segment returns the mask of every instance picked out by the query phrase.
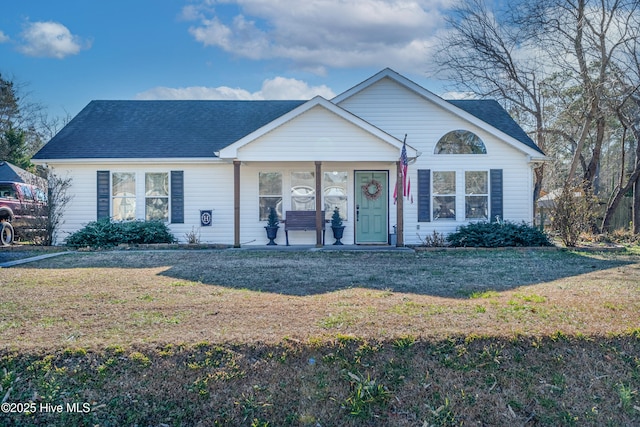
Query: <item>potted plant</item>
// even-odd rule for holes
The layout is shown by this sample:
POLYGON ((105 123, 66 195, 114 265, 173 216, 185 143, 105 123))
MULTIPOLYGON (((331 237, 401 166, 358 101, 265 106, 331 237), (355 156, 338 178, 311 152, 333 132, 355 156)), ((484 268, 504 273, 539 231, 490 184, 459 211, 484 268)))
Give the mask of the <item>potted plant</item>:
POLYGON ((340 215, 338 206, 334 208, 331 220, 331 225, 333 232, 334 237, 337 241, 333 245, 343 245, 342 240, 345 227, 343 224, 343 221, 340 215))
POLYGON ((275 208, 271 207, 269 212, 267 224, 265 227, 267 235, 269 242, 267 245, 278 245, 274 241, 276 238, 279 227, 279 222, 277 214, 275 208))

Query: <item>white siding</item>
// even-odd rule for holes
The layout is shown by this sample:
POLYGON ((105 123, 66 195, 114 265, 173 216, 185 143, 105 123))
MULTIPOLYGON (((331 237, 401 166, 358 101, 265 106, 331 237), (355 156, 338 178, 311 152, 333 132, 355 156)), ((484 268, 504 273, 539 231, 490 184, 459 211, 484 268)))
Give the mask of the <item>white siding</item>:
MULTIPOLYGON (((462 119, 389 79, 383 79, 342 102, 340 106, 400 139, 407 133, 407 143, 422 153, 414 164, 409 165, 409 170, 414 200, 417 195, 417 169, 429 169, 433 171, 456 171, 457 189, 464 188, 464 171, 499 169, 503 169, 503 212, 505 220, 532 222, 532 175, 527 156, 493 135, 462 119), (487 155, 434 155, 434 148, 439 139, 448 132, 456 129, 464 129, 476 133, 483 141, 487 150, 487 155)), ((423 237, 435 231, 446 234, 455 231, 458 226, 464 223, 464 197, 458 197, 456 201, 458 217, 456 221, 435 221, 417 223, 417 203, 411 204, 405 202, 405 243, 411 244, 419 243, 418 234, 423 237)))
POLYGON ((398 156, 398 149, 335 114, 320 106, 316 106, 310 110, 246 145, 238 150, 238 158, 243 161, 385 161, 398 156))
MULTIPOLYGON (((96 170, 107 170, 111 172, 136 172, 137 200, 137 218, 144 219, 144 173, 149 172, 166 172, 184 170, 184 190, 185 224, 169 224, 169 228, 179 241, 186 242, 186 234, 194 230, 199 232, 201 243, 233 244, 234 227, 233 210, 233 166, 225 164, 188 165, 182 164, 160 166, 136 164, 123 165, 108 163, 97 165, 57 165, 54 173, 72 178, 69 193, 75 195, 65 210, 64 222, 60 228, 58 244, 62 244, 64 239, 71 233, 78 230, 91 221, 96 220, 97 187, 96 170), (200 228, 200 210, 213 209, 213 226, 200 228)), ((259 220, 258 195, 258 172, 278 171, 283 175, 283 210, 291 210, 291 172, 315 171, 315 162, 251 162, 241 165, 241 230, 240 241, 242 245, 263 245, 268 242, 264 228, 267 222, 259 220)), ((354 180, 354 171, 359 170, 389 171, 388 193, 390 206, 389 213, 390 230, 396 223, 396 208, 392 201, 393 189, 395 182, 395 163, 383 162, 323 162, 322 172, 343 171, 348 172, 347 185, 348 210, 343 242, 351 245, 354 241, 355 197, 354 180)), ((291 231, 290 244, 315 244, 315 232, 291 231)), ((281 226, 276 243, 285 245, 285 226, 281 226)), ((327 224, 326 244, 330 246, 334 242, 329 224, 327 224)))
MULTIPOLYGON (((283 211, 291 210, 291 172, 315 172, 315 164, 311 162, 291 162, 287 163, 253 162, 241 167, 241 185, 242 189, 241 204, 241 244, 255 244, 262 245, 268 242, 264 228, 266 221, 259 221, 258 188, 258 173, 263 172, 282 172, 283 184, 283 211)), ((355 217, 354 171, 358 170, 389 171, 389 220, 390 228, 396 224, 396 209, 392 199, 395 180, 395 165, 388 162, 367 162, 363 163, 345 162, 327 162, 322 164, 322 172, 343 171, 348 172, 347 185, 347 219, 344 223, 345 227, 343 243, 348 244, 353 244, 355 231, 354 223, 355 217)), ((315 231, 289 231, 290 244, 294 245, 303 244, 316 244, 316 236, 315 231)), ((286 245, 284 226, 282 224, 275 242, 279 245, 286 245)), ((331 245, 334 241, 330 224, 326 224, 326 244, 331 245)))
MULTIPOLYGON (((527 156, 505 142, 389 79, 383 79, 342 102, 340 106, 400 140, 407 134, 407 144, 422 153, 409 168, 414 204, 405 201, 405 244, 419 244, 418 234, 423 237, 435 231, 448 234, 464 223, 464 196, 457 199, 458 221, 417 222, 417 170, 456 171, 458 189, 464 189, 464 170, 503 169, 503 211, 505 220, 530 222, 532 218, 532 175, 527 156), (458 129, 465 129, 475 133, 483 140, 487 150, 487 155, 434 155, 435 144, 445 133, 458 129)), ((266 245, 265 221, 259 221, 258 186, 258 172, 279 171, 283 177, 283 211, 290 210, 290 176, 293 171, 315 171, 314 161, 322 161, 322 171, 348 171, 348 208, 344 244, 354 243, 355 193, 354 170, 389 171, 389 231, 396 223, 396 207, 392 199, 396 176, 395 162, 399 156, 399 149, 321 106, 316 106, 237 150, 241 162, 241 244, 266 245)), ((60 230, 58 244, 69 234, 96 219, 96 171, 135 172, 137 179, 137 218, 144 219, 144 173, 152 172, 184 171, 184 189, 185 223, 168 225, 176 237, 183 243, 191 230, 199 232, 201 242, 232 244, 234 236, 233 199, 233 165, 220 163, 124 164, 114 161, 101 164, 77 164, 48 162, 59 176, 72 178, 70 193, 75 196, 67 207, 60 230), (213 209, 213 226, 200 228, 199 211, 213 209)), ((290 232, 290 239, 292 244, 315 244, 315 232, 290 232)), ((285 245, 284 227, 280 228, 276 243, 285 245)), ((333 243, 330 227, 326 232, 328 245, 333 243)))
POLYGON ((186 241, 186 234, 192 231, 199 232, 201 243, 233 243, 233 166, 224 164, 167 164, 159 165, 106 163, 102 164, 81 165, 77 164, 50 164, 58 176, 71 178, 71 187, 68 193, 74 196, 65 209, 63 223, 59 229, 57 244, 61 244, 70 233, 76 231, 97 218, 97 185, 96 170, 107 170, 111 172, 134 172, 136 176, 136 217, 143 220, 145 215, 144 194, 144 179, 147 172, 169 172, 173 170, 184 171, 184 224, 168 224, 175 237, 182 242, 186 241), (200 210, 213 210, 213 224, 209 227, 200 227, 200 210))

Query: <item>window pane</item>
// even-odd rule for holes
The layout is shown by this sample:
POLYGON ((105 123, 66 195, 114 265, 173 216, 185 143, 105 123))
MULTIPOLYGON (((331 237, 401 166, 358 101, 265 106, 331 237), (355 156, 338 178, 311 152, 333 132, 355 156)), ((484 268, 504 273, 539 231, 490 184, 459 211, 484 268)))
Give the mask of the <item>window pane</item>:
POLYGON ((340 213, 340 217, 344 220, 348 219, 347 218, 347 196, 326 196, 324 202, 325 219, 330 220, 333 214, 333 210, 338 207, 340 213))
POLYGON ((169 210, 168 197, 164 197, 158 198, 154 197, 146 198, 146 221, 155 220, 168 221, 169 216, 168 213, 169 210))
POLYGON ((454 221, 456 217, 455 210, 455 196, 437 196, 433 198, 433 216, 434 220, 443 219, 454 219, 454 221))
POLYGON ((338 188, 345 192, 340 194, 346 194, 347 176, 347 172, 343 171, 342 172, 336 171, 331 172, 324 172, 324 178, 323 183, 325 190, 325 195, 328 194, 328 190, 332 188, 338 188))
POLYGON ((113 219, 117 221, 126 221, 135 219, 136 203, 135 197, 114 197, 112 204, 113 207, 112 214, 113 219))
POLYGON ((282 195, 282 174, 278 172, 259 172, 259 195, 270 195, 274 196, 277 195, 282 195))
POLYGON ((456 194, 456 185, 455 172, 433 172, 433 190, 434 194, 456 194))
POLYGON ((347 177, 348 175, 346 171, 333 171, 331 172, 324 172, 323 184, 325 219, 331 219, 335 207, 339 208, 340 215, 343 220, 347 220, 347 177))
POLYGON ((146 196, 163 196, 168 197, 169 191, 169 184, 168 173, 147 173, 145 176, 145 192, 146 196))
POLYGON ((488 196, 466 196, 466 203, 465 214, 467 219, 488 219, 488 196))
POLYGON ((291 210, 315 210, 315 172, 292 172, 291 177, 291 210))
POLYGON ((480 138, 474 133, 464 130, 456 130, 448 133, 441 138, 436 145, 435 154, 486 154, 486 147, 480 138))
POLYGON ((263 221, 269 220, 268 219, 271 207, 275 208, 278 216, 279 220, 282 220, 282 197, 259 197, 259 210, 260 220, 263 221))
POLYGON ((118 197, 126 197, 131 196, 135 197, 135 173, 113 173, 112 180, 112 195, 118 197))
POLYGON ((123 172, 116 172, 112 174, 112 216, 114 220, 123 221, 134 220, 136 213, 136 204, 135 173, 123 172))
POLYGON ((486 171, 471 171, 469 172, 465 172, 465 190, 466 194, 488 194, 488 175, 486 171))

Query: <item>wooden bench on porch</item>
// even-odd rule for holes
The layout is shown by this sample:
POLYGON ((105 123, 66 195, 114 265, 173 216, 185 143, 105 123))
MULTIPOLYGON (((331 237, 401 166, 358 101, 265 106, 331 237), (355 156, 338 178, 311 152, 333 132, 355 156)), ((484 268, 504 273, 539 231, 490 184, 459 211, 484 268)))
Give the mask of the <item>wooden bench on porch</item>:
MULTIPOLYGON (((289 246, 289 242, 288 231, 305 231, 316 230, 316 211, 286 211, 286 216, 284 221, 285 225, 286 245, 289 246)), ((323 236, 322 243, 324 246, 325 240, 325 211, 322 211, 322 228, 323 236)))

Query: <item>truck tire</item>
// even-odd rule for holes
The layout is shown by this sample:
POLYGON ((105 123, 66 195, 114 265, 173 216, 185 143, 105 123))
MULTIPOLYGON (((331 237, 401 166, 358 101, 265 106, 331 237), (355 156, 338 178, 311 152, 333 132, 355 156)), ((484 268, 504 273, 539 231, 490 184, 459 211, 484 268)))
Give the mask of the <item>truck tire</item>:
POLYGON ((3 246, 7 246, 12 244, 14 239, 14 230, 12 226, 9 222, 4 221, 0 223, 1 228, 0 233, 0 244, 3 246))

